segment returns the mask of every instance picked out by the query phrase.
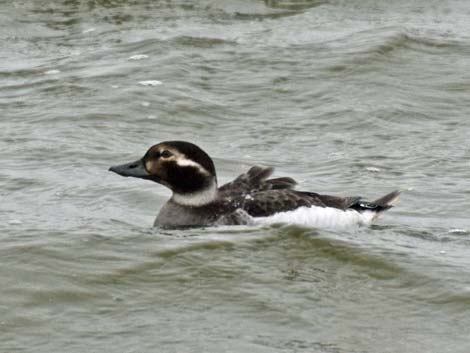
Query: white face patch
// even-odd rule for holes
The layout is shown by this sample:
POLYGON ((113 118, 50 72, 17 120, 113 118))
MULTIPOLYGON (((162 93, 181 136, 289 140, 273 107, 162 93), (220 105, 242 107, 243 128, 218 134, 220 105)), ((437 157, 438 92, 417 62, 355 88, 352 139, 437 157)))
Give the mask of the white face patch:
POLYGON ((151 160, 145 162, 145 167, 147 171, 149 171, 153 170, 154 162, 151 160))
POLYGON ((203 168, 200 164, 192 160, 186 158, 182 156, 178 156, 176 159, 177 166, 178 165, 183 167, 186 166, 195 166, 193 167, 203 168))
POLYGON ((168 146, 163 146, 159 149, 160 155, 161 153, 160 159, 163 161, 175 161, 178 166, 183 167, 193 167, 197 169, 201 174, 210 176, 212 174, 200 164, 195 161, 188 158, 182 153, 175 149, 168 146), (164 156, 165 151, 170 152, 169 156, 164 156))
POLYGON ((180 156, 176 156, 175 161, 176 159, 176 164, 181 167, 188 167, 188 166, 197 168, 201 174, 207 175, 211 175, 210 174, 203 166, 196 162, 192 160, 188 159, 183 155, 178 155, 180 156))
POLYGON ((174 193, 172 197, 172 201, 180 205, 197 207, 202 206, 211 202, 215 200, 217 196, 217 186, 214 180, 210 186, 202 190, 192 193, 182 194, 174 193))
POLYGON ((163 145, 158 149, 160 162, 156 160, 151 159, 145 162, 145 166, 148 171, 152 171, 160 165, 164 168, 164 165, 159 163, 161 162, 169 162, 173 161, 180 167, 193 167, 197 169, 201 174, 207 176, 211 176, 210 172, 200 164, 195 161, 188 158, 182 153, 175 149, 168 146, 163 145))

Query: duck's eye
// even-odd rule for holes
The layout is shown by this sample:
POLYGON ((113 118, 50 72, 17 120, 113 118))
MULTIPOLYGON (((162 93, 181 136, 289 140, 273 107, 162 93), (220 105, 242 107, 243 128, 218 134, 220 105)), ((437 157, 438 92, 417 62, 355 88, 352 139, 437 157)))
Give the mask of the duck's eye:
POLYGON ((170 155, 172 155, 170 151, 166 150, 163 150, 160 154, 160 156, 164 158, 168 158, 172 156, 170 155))

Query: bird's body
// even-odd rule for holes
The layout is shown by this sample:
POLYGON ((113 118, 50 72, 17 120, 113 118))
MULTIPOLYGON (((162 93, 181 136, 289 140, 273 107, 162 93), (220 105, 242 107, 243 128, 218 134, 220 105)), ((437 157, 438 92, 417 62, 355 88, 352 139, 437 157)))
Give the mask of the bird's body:
POLYGON ((328 226, 360 224, 368 224, 382 212, 390 208, 399 195, 397 190, 373 202, 364 201, 361 197, 340 197, 294 190, 296 182, 290 177, 269 178, 274 169, 254 166, 248 172, 240 175, 233 181, 218 187, 214 164, 209 156, 197 146, 184 141, 168 141, 152 146, 143 158, 135 162, 109 168, 120 175, 153 180, 168 187, 173 191, 173 195, 161 209, 155 221, 156 226, 172 228, 179 227, 193 227, 213 225, 233 225, 246 224, 269 217, 289 222, 289 215, 292 220, 296 211, 311 212, 316 217, 320 226, 328 226))

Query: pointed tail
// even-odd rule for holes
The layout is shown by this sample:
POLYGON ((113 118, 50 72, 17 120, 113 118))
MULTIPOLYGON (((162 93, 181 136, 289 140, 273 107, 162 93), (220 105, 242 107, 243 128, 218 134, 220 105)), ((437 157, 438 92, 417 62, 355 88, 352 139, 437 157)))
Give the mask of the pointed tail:
POLYGON ((378 212, 384 211, 392 207, 398 202, 401 191, 397 190, 394 191, 372 202, 373 204, 377 205, 379 209, 378 212))
POLYGON ((402 191, 396 190, 372 202, 370 202, 359 199, 352 205, 348 208, 356 209, 355 210, 362 213, 366 211, 370 211, 373 212, 373 216, 371 220, 375 220, 379 217, 381 213, 393 207, 398 200, 401 192, 402 191))

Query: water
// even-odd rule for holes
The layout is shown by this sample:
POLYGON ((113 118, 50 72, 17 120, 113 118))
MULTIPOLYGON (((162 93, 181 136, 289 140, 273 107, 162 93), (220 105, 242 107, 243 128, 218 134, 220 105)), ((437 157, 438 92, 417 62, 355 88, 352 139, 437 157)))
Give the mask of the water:
POLYGON ((0 352, 419 352, 470 352, 470 218, 470 109, 470 6, 467 1, 178 1, 46 1, 2 1, 0 3, 0 157, 3 163, 0 172, 0 352), (299 181, 299 189, 343 195, 361 195, 373 199, 395 189, 406 189, 400 203, 371 228, 330 231, 285 225, 256 227, 230 227, 161 232, 151 227, 155 214, 170 194, 162 187, 145 181, 124 179, 106 171, 109 166, 139 158, 153 143, 175 138, 196 142, 214 157, 220 182, 227 182, 253 164, 267 165, 299 181))

